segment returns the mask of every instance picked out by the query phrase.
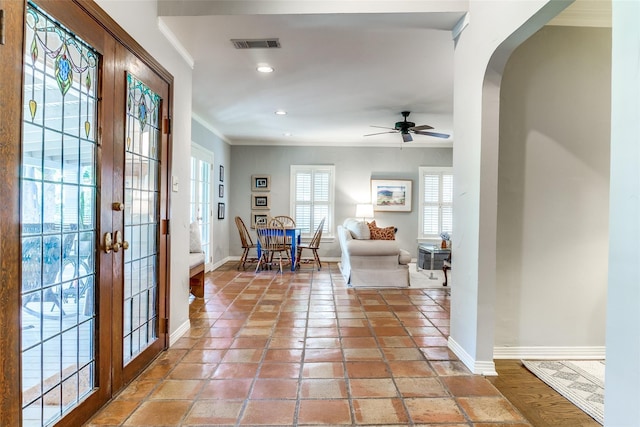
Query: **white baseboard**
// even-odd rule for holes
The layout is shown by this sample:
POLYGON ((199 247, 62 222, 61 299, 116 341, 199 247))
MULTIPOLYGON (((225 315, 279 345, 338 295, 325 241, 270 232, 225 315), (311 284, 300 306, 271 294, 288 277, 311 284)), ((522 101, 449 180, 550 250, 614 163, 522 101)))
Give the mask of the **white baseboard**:
POLYGON ((187 332, 190 328, 190 321, 188 318, 184 323, 177 328, 174 332, 170 334, 169 347, 170 347, 187 332))
POLYGON ((212 269, 207 271, 212 271, 225 264, 226 262, 231 261, 239 261, 240 257, 239 256, 235 257, 233 257, 229 256, 219 261, 212 264, 212 269))
POLYGON ((498 375, 495 369, 495 365, 493 361, 476 361, 453 339, 449 336, 448 341, 448 348, 455 353, 458 357, 470 370, 474 374, 489 376, 496 376, 498 375))
POLYGON ((494 359, 546 359, 550 360, 575 359, 604 359, 606 346, 585 346, 563 347, 537 346, 524 346, 522 347, 494 347, 494 359))

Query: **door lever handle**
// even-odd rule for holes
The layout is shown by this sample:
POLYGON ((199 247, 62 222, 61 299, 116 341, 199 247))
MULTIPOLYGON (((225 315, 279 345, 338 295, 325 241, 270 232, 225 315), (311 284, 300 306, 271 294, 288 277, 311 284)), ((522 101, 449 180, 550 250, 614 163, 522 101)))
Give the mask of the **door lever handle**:
POLYGON ((121 248, 125 249, 126 251, 129 247, 129 242, 128 242, 122 238, 122 234, 120 230, 119 230, 115 232, 115 242, 114 246, 116 246, 117 246, 117 249, 114 247, 114 251, 116 252, 121 248))
POLYGON ((117 250, 114 250, 114 247, 112 237, 112 233, 108 232, 104 234, 103 243, 103 249, 105 253, 109 254, 113 250, 117 252, 117 250))
POLYGON ((103 240, 103 249, 105 253, 118 252, 121 248, 125 250, 129 249, 129 242, 123 240, 121 231, 115 231, 115 239, 110 232, 105 233, 103 240))

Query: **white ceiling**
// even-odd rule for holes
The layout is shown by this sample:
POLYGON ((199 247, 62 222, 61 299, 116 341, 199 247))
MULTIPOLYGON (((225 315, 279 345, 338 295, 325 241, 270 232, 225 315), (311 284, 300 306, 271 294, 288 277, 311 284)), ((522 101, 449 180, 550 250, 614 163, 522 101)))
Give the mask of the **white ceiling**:
POLYGON ((366 133, 385 132, 370 125, 391 127, 401 119, 401 110, 411 111, 409 121, 433 126, 436 132, 451 134, 448 140, 414 134, 412 146, 451 146, 453 139, 453 28, 466 12, 466 1, 448 0, 397 0, 387 1, 347 0, 262 1, 164 0, 159 2, 160 26, 193 64, 193 112, 231 144, 245 144, 401 146, 402 137, 395 133, 363 137, 366 133), (279 38, 281 49, 235 49, 230 39, 279 38), (255 66, 265 63, 275 68, 272 74, 259 74, 255 66), (287 116, 274 115, 277 109, 287 110, 287 116))

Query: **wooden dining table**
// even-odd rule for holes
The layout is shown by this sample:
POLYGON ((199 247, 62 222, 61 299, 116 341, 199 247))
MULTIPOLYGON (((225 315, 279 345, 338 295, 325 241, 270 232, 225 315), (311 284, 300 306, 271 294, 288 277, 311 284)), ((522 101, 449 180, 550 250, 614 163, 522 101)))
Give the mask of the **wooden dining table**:
MULTIPOLYGON (((291 271, 295 271, 296 262, 295 262, 297 246, 300 244, 301 234, 301 229, 292 227, 284 227, 285 236, 290 238, 291 244, 291 271)), ((258 239, 257 244, 257 254, 259 260, 261 256, 261 250, 260 239, 258 239)), ((272 230, 280 230, 279 228, 272 230)))

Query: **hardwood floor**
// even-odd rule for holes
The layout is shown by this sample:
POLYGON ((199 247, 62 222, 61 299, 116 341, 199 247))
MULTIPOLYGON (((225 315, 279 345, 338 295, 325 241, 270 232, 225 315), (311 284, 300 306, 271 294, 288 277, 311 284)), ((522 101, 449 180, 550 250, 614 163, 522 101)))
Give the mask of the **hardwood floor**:
POLYGON ((519 360, 494 360, 499 377, 486 377, 522 414, 534 427, 601 427, 598 423, 539 379, 524 367, 519 360))

